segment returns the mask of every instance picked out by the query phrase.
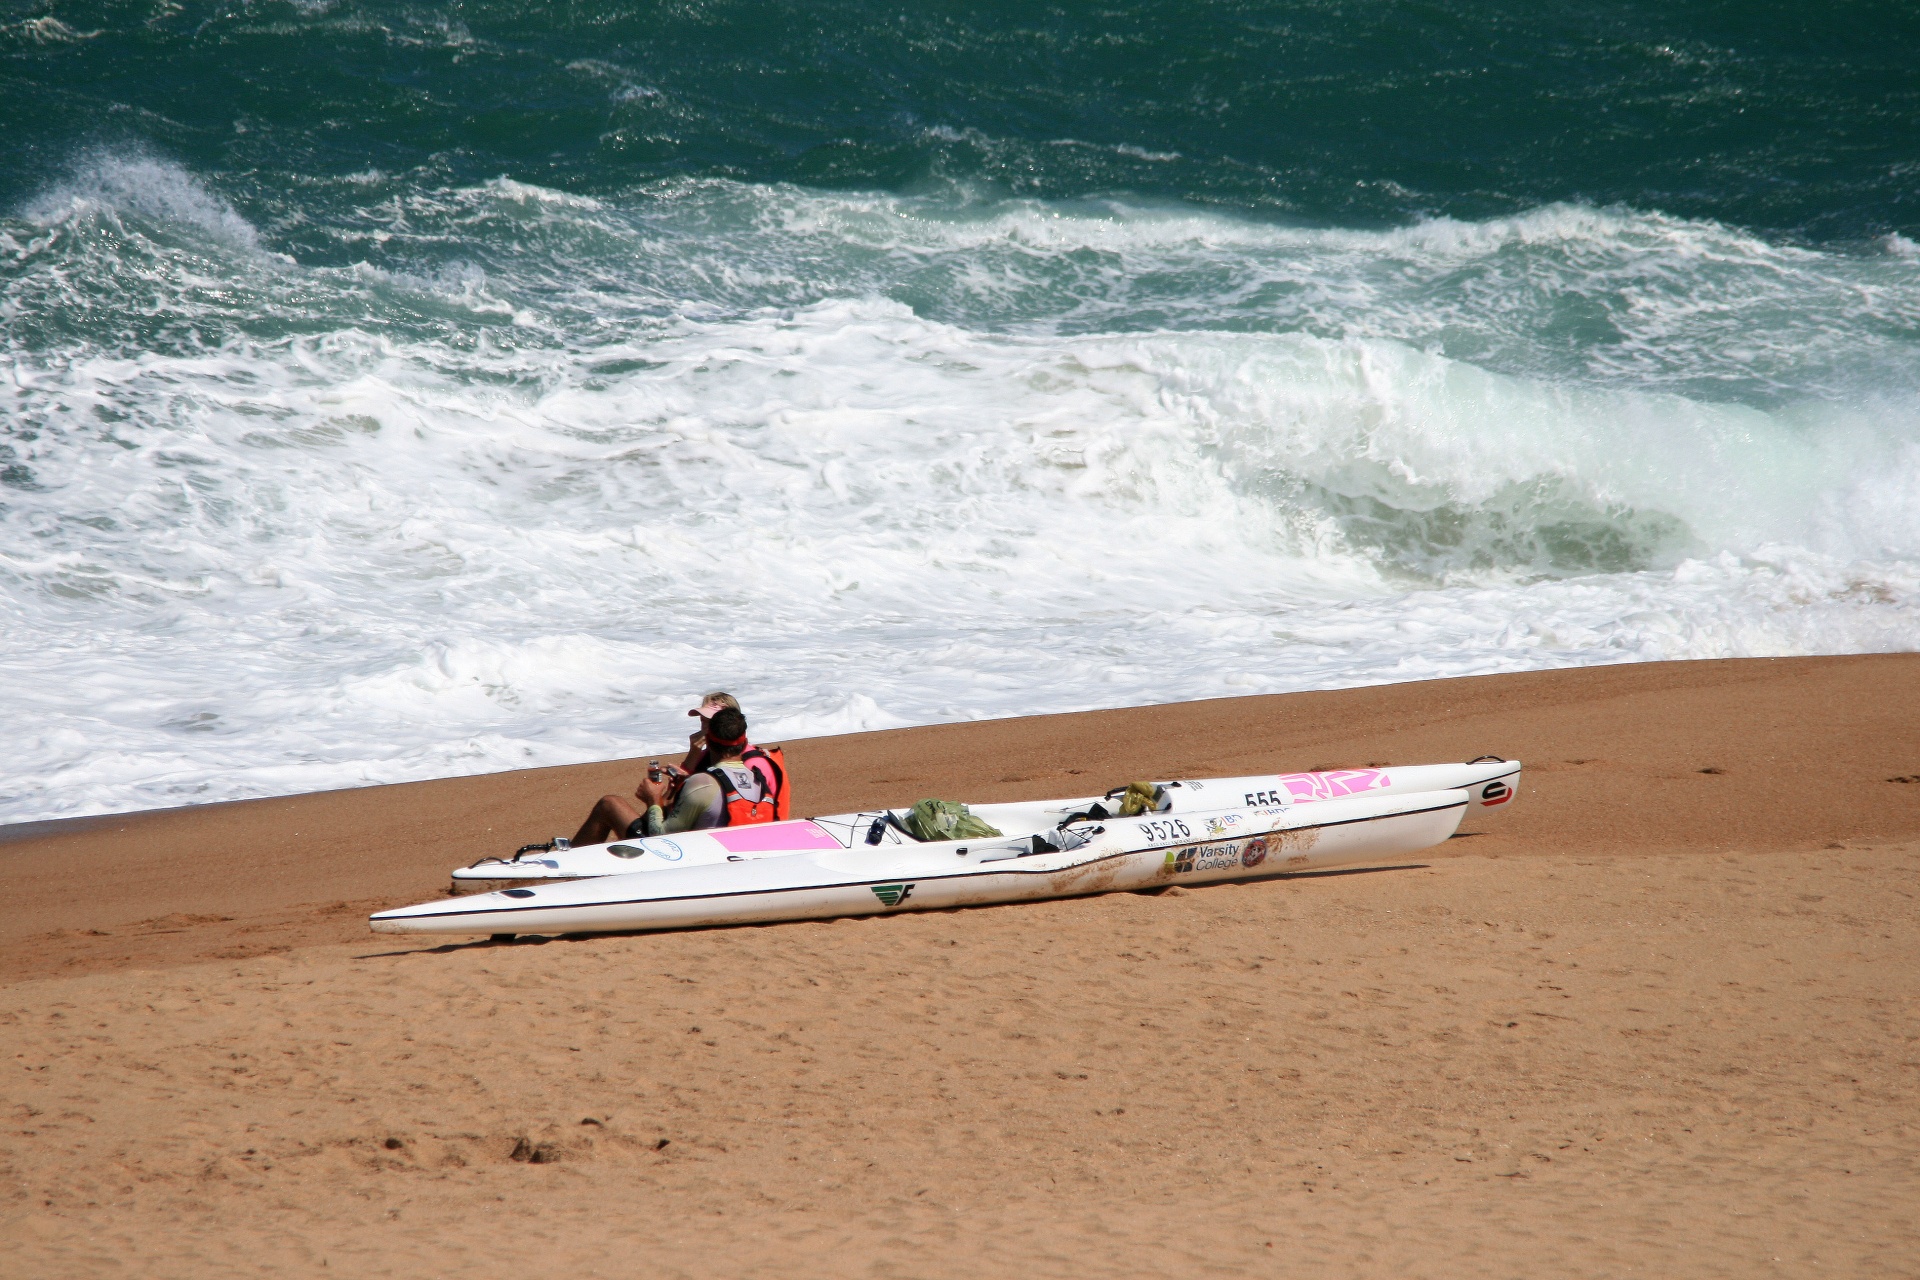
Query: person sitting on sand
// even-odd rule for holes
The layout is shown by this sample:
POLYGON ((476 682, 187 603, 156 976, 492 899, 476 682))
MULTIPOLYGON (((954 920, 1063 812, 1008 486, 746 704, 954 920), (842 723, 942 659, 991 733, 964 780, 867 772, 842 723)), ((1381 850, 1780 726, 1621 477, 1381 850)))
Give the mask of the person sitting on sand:
MULTIPOLYGON (((736 698, 726 691, 714 691, 703 695, 700 705, 687 713, 700 719, 700 728, 689 736, 689 751, 677 768, 668 769, 678 778, 707 768, 712 760, 707 751, 706 744, 713 716, 725 709, 742 710, 736 698)), ((743 761, 759 774, 766 789, 772 794, 778 809, 777 819, 788 818, 788 794, 786 786, 784 755, 780 747, 759 748, 750 742, 743 742, 740 754, 743 761)), ((742 818, 734 817, 728 825, 744 825, 742 818)))
MULTIPOLYGON (((643 814, 624 797, 604 795, 572 841, 555 841, 529 848, 549 849, 567 844, 600 843, 617 837, 638 838, 644 831, 643 814)), ((699 728, 689 735, 689 750, 678 766, 664 766, 662 771, 671 787, 678 788, 682 779, 706 768, 708 763, 707 733, 713 716, 724 709, 741 710, 738 700, 727 691, 715 690, 703 695, 698 705, 686 713, 699 719, 699 728)), ((641 798, 636 789, 635 798, 641 798)))
POLYGON ((633 792, 644 810, 619 795, 603 795, 570 843, 575 846, 599 844, 620 837, 631 839, 694 830, 768 822, 776 819, 778 791, 784 786, 784 777, 770 778, 740 758, 749 748, 746 717, 735 707, 720 707, 709 717, 703 717, 704 732, 696 737, 701 744, 687 757, 707 762, 698 772, 683 773, 679 769, 649 770, 633 792))

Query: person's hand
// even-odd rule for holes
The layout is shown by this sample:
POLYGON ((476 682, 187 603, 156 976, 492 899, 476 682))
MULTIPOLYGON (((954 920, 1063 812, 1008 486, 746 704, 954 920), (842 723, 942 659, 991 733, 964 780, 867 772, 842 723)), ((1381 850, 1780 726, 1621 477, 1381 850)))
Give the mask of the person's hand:
POLYGON ((647 806, 659 805, 665 807, 669 800, 674 786, 674 779, 670 776, 663 776, 657 780, 650 777, 643 777, 635 789, 635 797, 647 806))

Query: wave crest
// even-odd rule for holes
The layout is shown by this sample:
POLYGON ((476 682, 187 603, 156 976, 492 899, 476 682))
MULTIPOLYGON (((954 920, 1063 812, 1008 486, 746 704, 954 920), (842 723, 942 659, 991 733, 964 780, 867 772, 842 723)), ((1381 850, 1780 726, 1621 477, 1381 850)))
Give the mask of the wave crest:
POLYGON ((179 231, 231 247, 254 251, 261 245, 258 231, 227 202, 181 164, 138 150, 96 150, 80 157, 69 176, 28 202, 23 212, 27 220, 46 228, 102 212, 119 219, 142 222, 159 231, 179 231))

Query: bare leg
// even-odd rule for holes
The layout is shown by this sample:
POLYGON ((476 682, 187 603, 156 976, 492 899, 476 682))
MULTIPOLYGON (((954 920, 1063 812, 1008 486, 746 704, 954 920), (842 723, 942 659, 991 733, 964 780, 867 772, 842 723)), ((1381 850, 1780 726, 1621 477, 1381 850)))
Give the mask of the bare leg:
POLYGON ((572 843, 576 846, 601 844, 624 836, 633 823, 642 816, 631 801, 618 795, 606 795, 599 800, 585 822, 573 838, 572 843))

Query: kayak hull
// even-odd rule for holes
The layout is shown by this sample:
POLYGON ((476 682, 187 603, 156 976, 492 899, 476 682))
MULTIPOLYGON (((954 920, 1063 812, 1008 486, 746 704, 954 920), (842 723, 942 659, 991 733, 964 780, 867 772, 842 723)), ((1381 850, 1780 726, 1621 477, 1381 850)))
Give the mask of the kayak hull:
POLYGON ((1027 841, 954 842, 818 853, 561 882, 428 903, 376 914, 369 921, 376 932, 466 935, 623 932, 819 919, 986 905, 1290 874, 1396 859, 1447 840, 1472 801, 1466 790, 1346 798, 1311 806, 1227 810, 1188 819, 1162 814, 1111 820, 1092 828, 1085 844, 1072 850, 1023 853, 1027 841))

